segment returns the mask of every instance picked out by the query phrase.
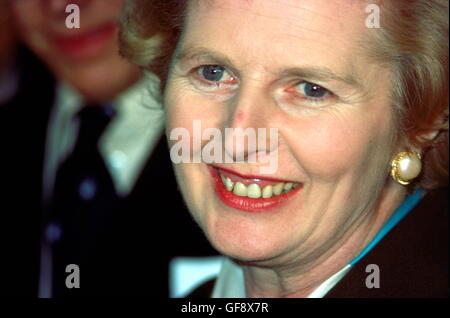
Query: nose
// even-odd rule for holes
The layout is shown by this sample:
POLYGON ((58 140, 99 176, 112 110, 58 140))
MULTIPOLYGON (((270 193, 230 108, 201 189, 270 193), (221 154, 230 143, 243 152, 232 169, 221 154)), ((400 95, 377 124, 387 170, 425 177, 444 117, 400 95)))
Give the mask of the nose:
POLYGON ((235 98, 229 102, 228 106, 229 114, 228 121, 226 126, 232 129, 225 129, 225 153, 229 158, 233 158, 233 162, 245 161, 251 162, 257 158, 257 153, 261 152, 268 153, 275 150, 270 148, 273 143, 268 139, 274 137, 269 129, 274 127, 270 127, 271 119, 272 99, 267 90, 259 86, 248 86, 246 87, 241 87, 241 90, 235 98))

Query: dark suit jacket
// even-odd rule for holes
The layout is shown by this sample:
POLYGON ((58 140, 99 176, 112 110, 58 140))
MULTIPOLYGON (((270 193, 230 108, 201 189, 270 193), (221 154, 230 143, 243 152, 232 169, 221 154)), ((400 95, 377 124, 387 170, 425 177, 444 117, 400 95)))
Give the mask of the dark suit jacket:
POLYGON ((217 255, 191 217, 178 190, 171 163, 165 137, 158 144, 133 191, 117 212, 105 238, 105 245, 100 249, 101 255, 98 268, 89 291, 89 296, 112 296, 165 298, 169 296, 168 283, 168 276, 169 263, 175 256, 202 256, 217 255))
MULTIPOLYGON (((448 226, 448 189, 445 188, 429 192, 415 208, 380 241, 365 257, 360 260, 334 288, 329 291, 325 298, 412 298, 449 297, 448 264, 449 245, 448 226), (366 283, 366 278, 373 273, 372 269, 366 272, 366 267, 371 264, 376 264, 379 269, 379 288, 367 288, 366 283)), ((210 297, 215 281, 211 280, 194 290, 189 296, 191 298, 210 297)))
POLYGON ((367 298, 379 297, 390 298, 419 297, 423 298, 436 297, 448 297, 449 293, 448 269, 448 199, 447 195, 448 189, 440 189, 427 194, 413 211, 412 211, 378 243, 376 247, 355 265, 351 270, 325 297, 332 298, 346 298, 350 297, 367 298), (369 263, 378 265, 380 273, 380 288, 367 288, 365 282, 370 272, 365 272, 369 263))
MULTIPOLYGON (((72 290, 74 296, 143 296, 168 297, 168 264, 173 257, 180 255, 212 255, 216 254, 198 229, 185 208, 184 203, 177 189, 165 138, 163 136, 147 162, 132 193, 109 212, 111 217, 89 268, 80 268, 80 290, 72 290)), ((7 236, 3 241, 8 249, 2 257, 9 268, 5 276, 11 280, 2 283, 2 289, 15 297, 36 297, 38 293, 38 280, 40 269, 40 246, 45 212, 42 202, 42 189, 44 154, 48 121, 54 101, 55 89, 55 81, 43 65, 25 49, 20 49, 19 61, 21 78, 19 91, 12 101, 0 107, 1 179, 1 191, 2 205, 1 209, 3 233, 7 232, 7 236)))
POLYGON ((0 208, 2 232, 5 236, 2 241, 2 250, 6 250, 2 256, 7 269, 4 275, 6 280, 3 284, 5 290, 10 296, 33 297, 37 296, 37 289, 39 269, 39 257, 40 225, 42 213, 42 178, 46 131, 46 126, 54 96, 54 79, 42 65, 26 50, 20 48, 18 56, 19 65, 18 70, 20 75, 19 90, 13 98, 5 105, 0 105, 0 190, 1 204, 0 208))

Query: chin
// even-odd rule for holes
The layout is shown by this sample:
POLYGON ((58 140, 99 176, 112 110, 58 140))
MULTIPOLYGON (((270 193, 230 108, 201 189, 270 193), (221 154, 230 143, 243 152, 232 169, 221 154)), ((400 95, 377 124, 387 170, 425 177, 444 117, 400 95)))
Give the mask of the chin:
MULTIPOLYGON (((175 169, 178 181, 189 210, 213 247, 222 254, 234 259, 246 262, 266 261, 282 255, 297 239, 296 231, 287 231, 290 225, 297 222, 298 201, 297 197, 301 192, 301 186, 278 197, 266 201, 270 203, 267 209, 261 208, 257 205, 247 208, 233 202, 233 198, 229 201, 226 193, 224 198, 221 194, 224 188, 222 184, 215 173, 211 173, 210 169, 194 169, 192 165, 189 169, 180 169, 180 166, 175 169)), ((244 203, 261 201, 266 203, 265 199, 244 199, 244 203)))
POLYGON ((203 224, 200 225, 204 231, 207 238, 214 248, 222 254, 234 259, 245 262, 253 262, 269 260, 279 255, 286 245, 284 236, 271 232, 268 225, 259 225, 242 219, 238 220, 233 220, 227 217, 217 218, 211 217, 203 220, 203 224))
POLYGON ((259 263, 269 261, 275 258, 280 254, 275 249, 265 246, 262 244, 239 244, 239 242, 236 242, 229 238, 214 237, 210 239, 211 244, 223 255, 241 262, 248 263, 259 263))

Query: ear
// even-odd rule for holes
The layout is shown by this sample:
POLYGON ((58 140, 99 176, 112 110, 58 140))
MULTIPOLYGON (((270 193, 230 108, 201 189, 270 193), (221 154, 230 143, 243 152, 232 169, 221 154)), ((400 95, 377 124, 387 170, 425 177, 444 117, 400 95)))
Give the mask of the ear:
POLYGON ((431 144, 437 140, 439 135, 440 134, 444 132, 448 132, 449 128, 449 110, 450 109, 446 108, 443 114, 439 116, 437 120, 435 121, 434 128, 429 132, 419 137, 426 143, 430 143, 431 144))
POLYGON ((428 145, 433 143, 436 139, 439 134, 442 130, 435 129, 430 132, 418 136, 418 140, 422 141, 424 143, 422 144, 428 145))
POLYGON ((424 152, 426 149, 431 147, 441 139, 440 135, 448 133, 448 108, 446 108, 443 114, 439 116, 435 122, 429 130, 415 137, 415 139, 421 144, 421 148, 414 147, 410 148, 420 153, 424 152))

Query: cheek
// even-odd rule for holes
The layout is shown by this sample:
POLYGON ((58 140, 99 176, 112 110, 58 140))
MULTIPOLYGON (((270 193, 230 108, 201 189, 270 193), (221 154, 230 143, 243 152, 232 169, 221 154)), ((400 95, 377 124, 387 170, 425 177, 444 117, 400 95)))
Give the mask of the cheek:
POLYGON ((102 13, 105 16, 112 16, 110 17, 118 16, 124 4, 124 0, 97 0, 97 3, 96 12, 102 13))
POLYGON ((13 2, 18 4, 12 6, 14 19, 23 39, 32 49, 41 53, 49 49, 47 41, 45 37, 46 28, 45 19, 42 11, 42 7, 39 3, 39 1, 17 1, 13 2))
POLYGON ((224 119, 226 115, 226 108, 215 99, 199 96, 195 94, 191 94, 189 90, 169 79, 164 97, 164 102, 166 114, 166 119, 168 132, 175 128, 183 127, 189 130, 192 137, 192 130, 194 121, 201 125, 201 130, 203 131, 207 128, 221 128, 223 125, 224 119))
POLYGON ((348 116, 324 116, 320 118, 308 118, 300 120, 297 125, 289 130, 286 137, 288 146, 292 154, 307 173, 326 179, 332 179, 352 171, 358 171, 368 165, 379 164, 389 152, 390 146, 390 130, 389 119, 380 125, 376 115, 369 119, 365 116, 355 113, 348 116))
POLYGON ((16 23, 19 27, 21 31, 25 33, 33 31, 36 27, 40 29, 41 23, 42 25, 43 18, 39 1, 33 0, 29 1, 14 1, 12 6, 11 6, 14 19, 16 23))
MULTIPOLYGON (((197 119, 193 113, 189 111, 189 104, 180 92, 176 89, 170 89, 170 88, 166 90, 164 99, 164 103, 166 120, 166 130, 167 136, 171 136, 171 133, 175 133, 176 131, 181 129, 189 131, 189 140, 193 134, 193 121, 197 119)), ((169 143, 173 144, 175 141, 170 140, 169 143)))
MULTIPOLYGON (((201 105, 197 104, 184 92, 180 86, 175 85, 169 78, 164 95, 164 103, 166 119, 166 134, 169 139, 170 148, 175 144, 181 145, 192 152, 193 124, 194 120, 201 120, 202 127, 206 123, 202 116, 206 113, 199 110, 201 105), (183 138, 176 140, 170 140, 171 132, 176 132, 180 127, 188 131, 188 139, 183 138)), ((188 163, 174 164, 175 172, 179 186, 191 215, 198 224, 202 224, 207 210, 204 206, 205 195, 202 189, 206 189, 205 182, 206 182, 204 173, 200 170, 198 164, 188 163)))

